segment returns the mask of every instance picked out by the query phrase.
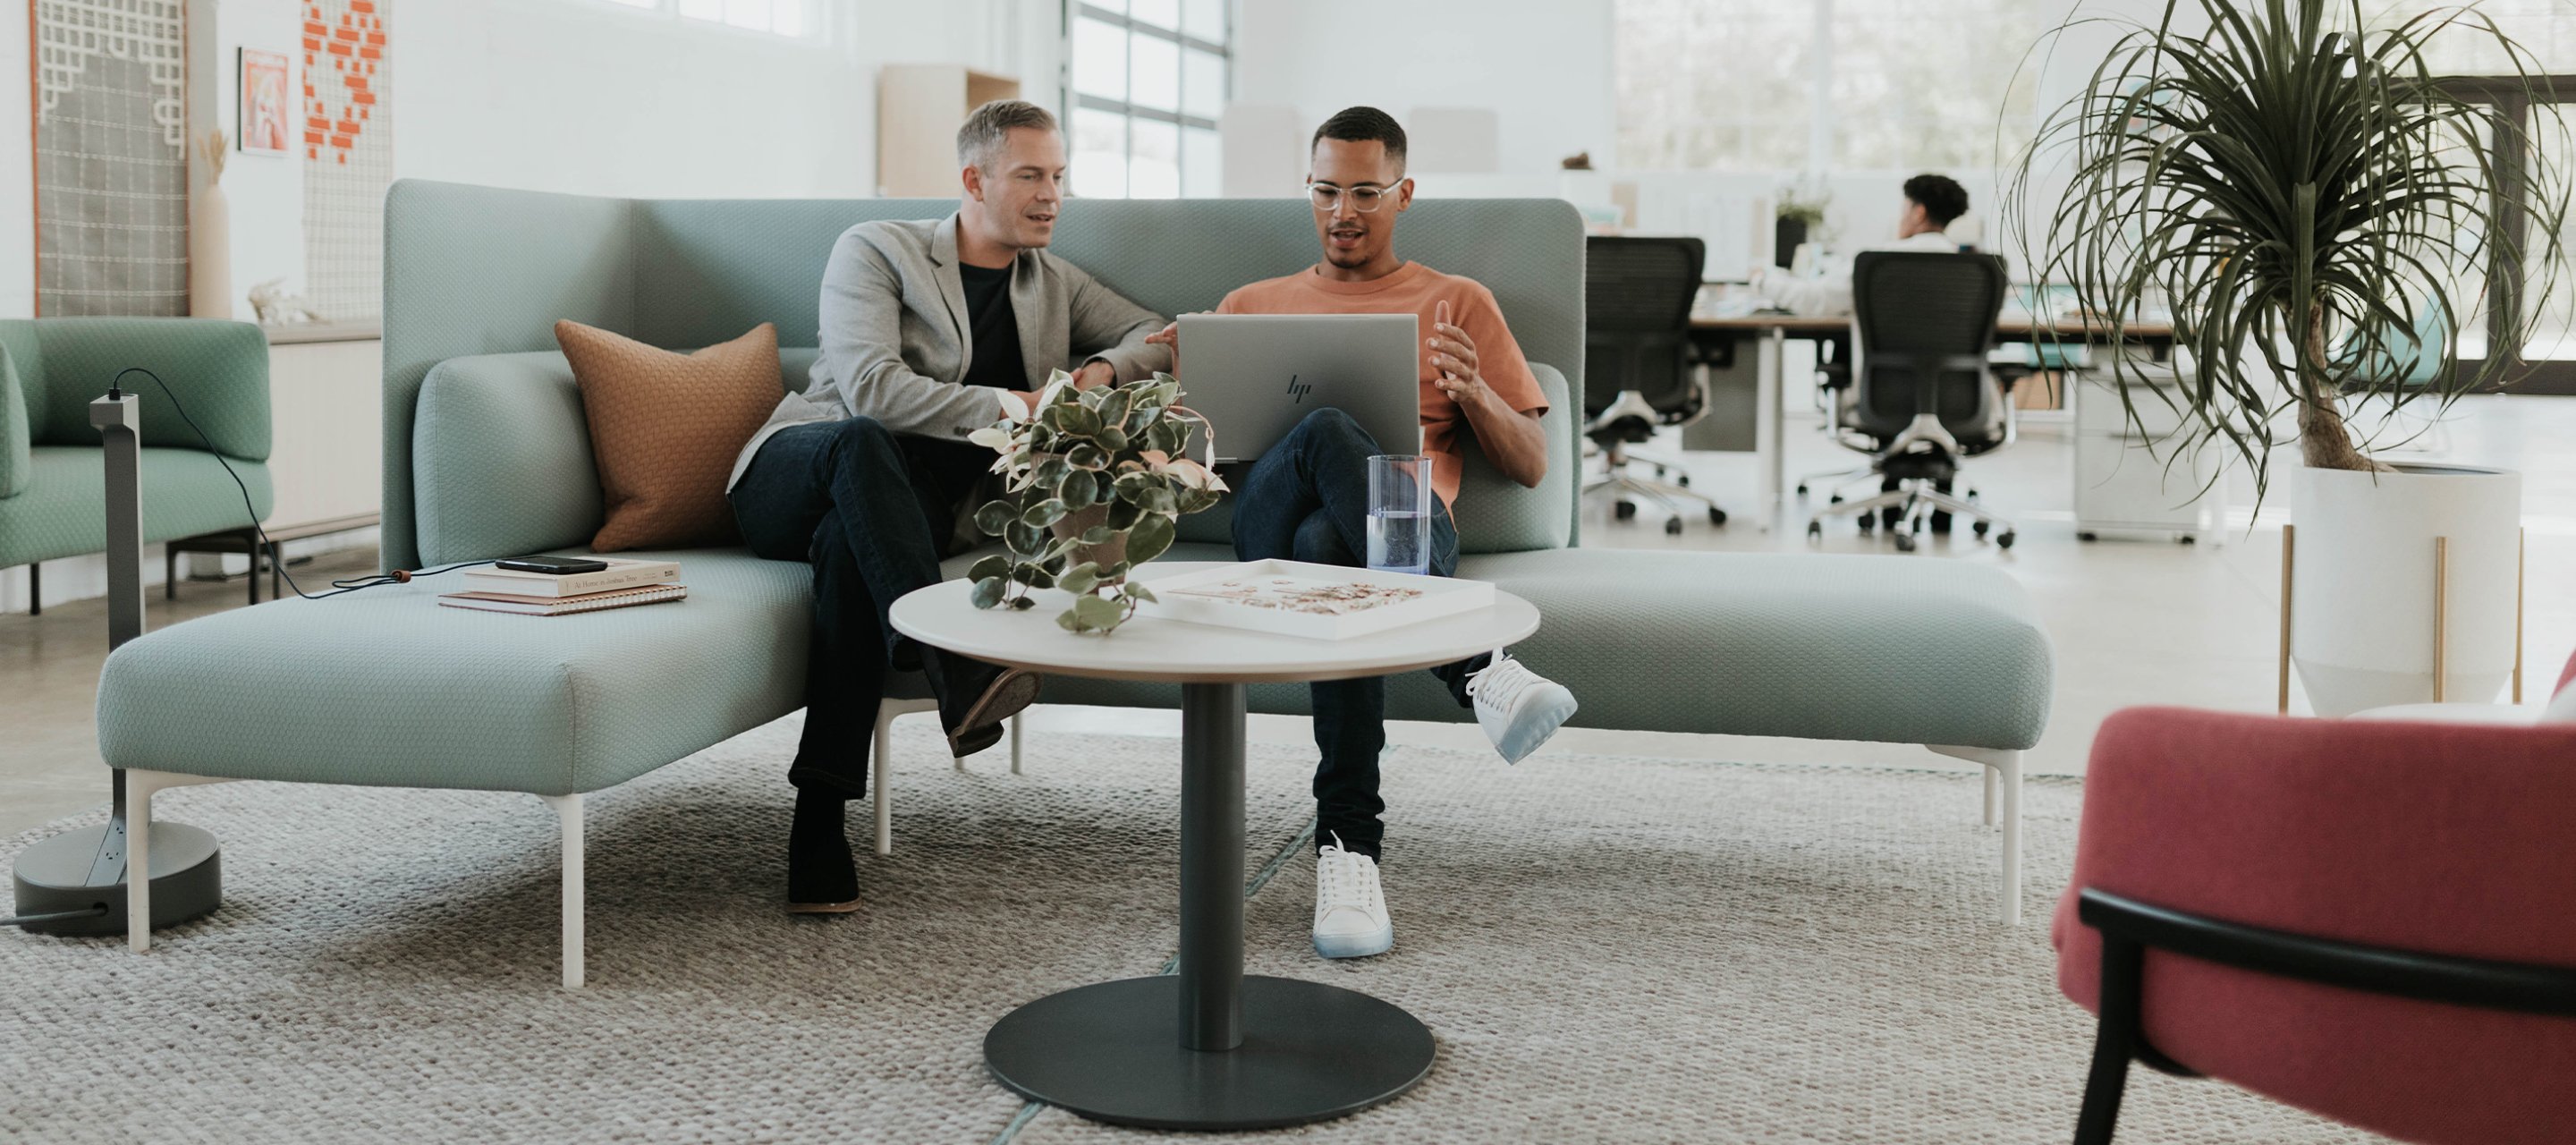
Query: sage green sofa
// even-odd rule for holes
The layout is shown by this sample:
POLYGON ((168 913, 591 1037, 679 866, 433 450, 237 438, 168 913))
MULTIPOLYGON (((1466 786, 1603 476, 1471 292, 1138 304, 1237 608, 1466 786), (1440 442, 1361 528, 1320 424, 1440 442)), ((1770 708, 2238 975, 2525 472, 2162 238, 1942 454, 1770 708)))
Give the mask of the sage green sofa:
POLYGON ((273 505, 268 467, 271 438, 267 341, 254 324, 201 319, 88 317, 0 320, 0 568, 30 566, 31 612, 42 607, 37 563, 104 550, 104 474, 99 433, 89 422, 88 407, 126 367, 143 366, 163 379, 207 438, 202 440, 173 409, 168 394, 139 374, 125 384, 141 396, 143 540, 155 543, 250 525, 241 494, 245 486, 262 520, 273 505), (227 459, 244 484, 237 488, 205 441, 227 459))
MULTIPOLYGON (((1458 512, 1463 576, 1490 579, 1538 604, 1546 621, 1518 653, 1581 697, 1579 726, 1917 743, 1989 765, 1988 818, 2003 797, 2004 918, 2018 917, 2018 754, 2040 738, 2051 699, 2051 646, 2018 582, 1992 566, 1892 558, 1576 549, 1584 233, 1573 209, 1558 201, 1420 202, 1402 223, 1407 255, 1489 286, 1552 399, 1544 424, 1556 456, 1543 485, 1523 490, 1470 456, 1458 512)), ((549 621, 435 608, 437 581, 222 614, 152 633, 109 659, 98 702, 102 752, 129 772, 129 807, 148 813, 149 791, 167 784, 232 779, 526 791, 554 802, 566 833, 566 982, 579 984, 579 800, 799 708, 810 570, 728 548, 678 552, 692 594, 686 604, 549 621)), ((641 201, 564 196, 401 181, 387 200, 383 563, 410 569, 519 553, 580 551, 602 514, 578 391, 550 332, 565 317, 671 348, 713 344, 770 320, 787 348, 813 345, 822 264, 838 233, 861 220, 942 216, 947 201, 641 201)), ((1066 205, 1056 250, 1123 293, 1165 314, 1209 308, 1234 284, 1308 266, 1315 251, 1309 211, 1301 201, 1075 201, 1066 205)), ((1056 679, 1049 702, 1139 706, 1176 705, 1175 687, 1056 679)), ((1406 719, 1465 719, 1438 684, 1419 672, 1393 681, 1389 714, 1406 719)), ((1223 509, 1188 519, 1170 559, 1225 559, 1223 509)), ((1256 710, 1302 713, 1305 688, 1255 687, 1256 710)), ((812 349, 782 350, 781 387, 802 386, 812 349)))

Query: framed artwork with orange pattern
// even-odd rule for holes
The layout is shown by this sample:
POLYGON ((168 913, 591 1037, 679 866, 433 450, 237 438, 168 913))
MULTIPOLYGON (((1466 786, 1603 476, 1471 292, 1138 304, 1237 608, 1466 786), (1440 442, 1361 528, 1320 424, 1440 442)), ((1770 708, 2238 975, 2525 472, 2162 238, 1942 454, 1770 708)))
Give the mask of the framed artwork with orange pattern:
POLYGON ((240 150, 248 154, 287 155, 290 142, 290 63, 287 54, 241 48, 239 52, 240 86, 237 109, 240 150))

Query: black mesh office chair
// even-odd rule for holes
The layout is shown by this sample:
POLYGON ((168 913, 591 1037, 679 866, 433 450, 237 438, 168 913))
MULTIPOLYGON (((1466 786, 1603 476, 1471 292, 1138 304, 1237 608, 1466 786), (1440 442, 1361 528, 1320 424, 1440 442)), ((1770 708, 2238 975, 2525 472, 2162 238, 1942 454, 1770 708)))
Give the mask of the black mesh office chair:
POLYGON ((1726 513, 1706 496, 1691 491, 1677 460, 1639 454, 1630 446, 1649 440, 1659 427, 1685 425, 1705 414, 1706 390, 1692 359, 1689 314, 1703 277, 1704 245, 1696 238, 1593 236, 1587 245, 1586 432, 1604 457, 1604 470, 1585 479, 1584 494, 1612 497, 1617 518, 1633 518, 1638 502, 1652 503, 1666 513, 1665 532, 1681 533, 1685 504, 1703 506, 1712 524, 1724 524, 1726 513), (1653 468, 1654 479, 1635 477, 1628 470, 1639 463, 1653 468))
POLYGON ((1830 506, 1809 520, 1808 535, 1820 538, 1824 519, 1855 514, 1866 532, 1886 509, 1890 535, 1900 551, 1912 552, 1921 529, 1935 512, 1967 518, 1980 537, 1995 529, 1994 543, 2008 549, 2016 538, 2012 523, 1983 510, 1971 489, 1962 498, 1941 490, 1955 478, 1961 460, 2007 445, 2014 439, 2013 410, 2006 390, 1988 364, 2007 281, 2001 260, 1990 255, 1871 251, 1858 256, 1853 273, 1857 353, 1852 385, 1835 412, 1838 437, 1847 447, 1868 453, 1885 489, 1879 496, 1830 506))

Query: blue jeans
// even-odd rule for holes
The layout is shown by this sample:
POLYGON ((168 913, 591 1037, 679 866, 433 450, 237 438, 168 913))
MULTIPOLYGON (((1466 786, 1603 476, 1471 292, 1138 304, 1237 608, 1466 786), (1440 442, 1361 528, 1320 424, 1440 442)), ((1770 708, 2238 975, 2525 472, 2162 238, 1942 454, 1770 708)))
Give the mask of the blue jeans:
POLYGON ((967 443, 893 434, 872 418, 792 425, 766 440, 728 497, 745 541, 760 558, 809 562, 814 570, 814 600, 808 658, 805 726, 789 775, 793 785, 855 797, 864 795, 874 722, 887 670, 924 667, 923 651, 888 623, 889 608, 905 593, 941 581, 939 561, 959 503, 973 494, 994 455, 967 443))
MULTIPOLYGON (((1352 418, 1336 408, 1313 411, 1253 465, 1235 493, 1232 526, 1234 549, 1242 561, 1276 558, 1355 567, 1365 566, 1368 486, 1366 459, 1384 452, 1352 418)), ((1347 850, 1379 857, 1383 836, 1379 757, 1385 746, 1385 677, 1311 683, 1315 736, 1321 757, 1312 788, 1318 803, 1318 846, 1336 836, 1347 850)), ((1457 533, 1447 507, 1434 498, 1430 560, 1432 575, 1453 575, 1458 555, 1457 533)), ((1491 658, 1483 656, 1433 669, 1463 707, 1472 703, 1464 690, 1468 678, 1491 658)))

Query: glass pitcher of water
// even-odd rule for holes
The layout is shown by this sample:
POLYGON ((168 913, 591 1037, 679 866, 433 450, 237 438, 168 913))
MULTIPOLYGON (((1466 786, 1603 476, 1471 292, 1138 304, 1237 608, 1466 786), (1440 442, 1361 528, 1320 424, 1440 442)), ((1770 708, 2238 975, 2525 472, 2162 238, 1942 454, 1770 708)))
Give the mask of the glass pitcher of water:
POLYGON ((1367 566, 1373 570, 1426 575, 1430 568, 1433 457, 1421 455, 1381 455, 1368 458, 1369 510, 1367 520, 1367 566))

